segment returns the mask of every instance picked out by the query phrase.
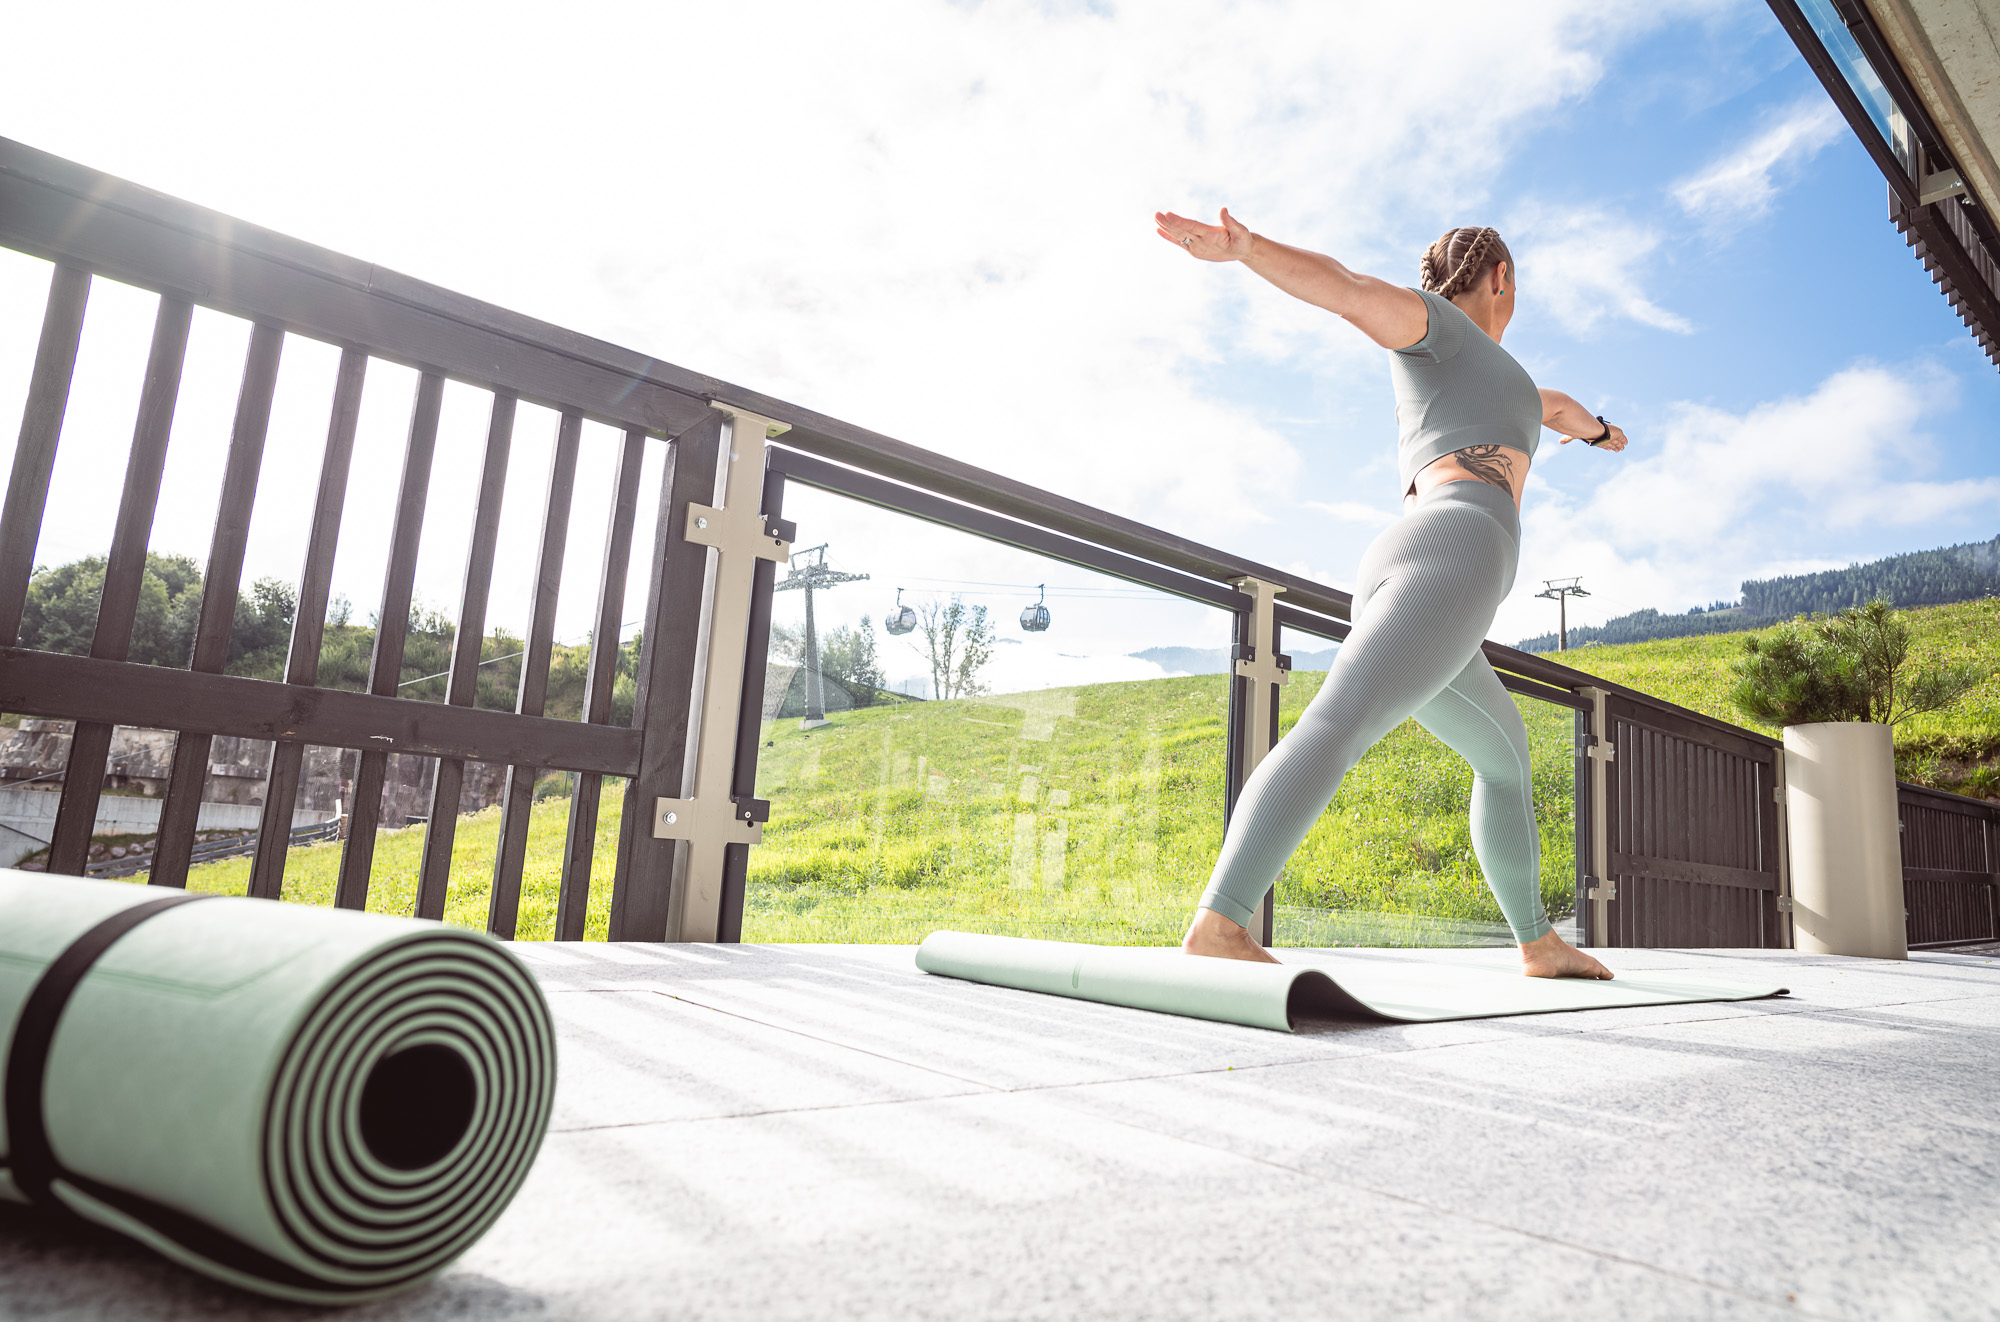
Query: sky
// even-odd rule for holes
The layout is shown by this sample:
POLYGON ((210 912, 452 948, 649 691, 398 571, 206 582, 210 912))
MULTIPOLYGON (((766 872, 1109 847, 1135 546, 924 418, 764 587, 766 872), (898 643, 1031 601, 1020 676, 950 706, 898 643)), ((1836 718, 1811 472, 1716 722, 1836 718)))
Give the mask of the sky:
MULTIPOLYGON (((337 25, 305 8, 206 4, 41 6, 9 18, 18 49, 62 49, 88 29, 93 68, 87 90, 64 60, 23 61, 0 87, 0 134, 226 213, 803 405, 1341 588, 1370 539, 1397 516, 1393 405, 1384 354, 1336 318, 1276 293, 1240 267, 1195 264, 1151 232, 1156 208, 1211 218, 1221 204, 1258 231, 1410 284, 1422 249, 1449 225, 1494 224, 1519 257, 1520 310, 1504 341, 1535 377, 1624 426, 1633 444, 1619 457, 1545 439, 1526 492, 1522 567, 1491 633, 1506 642, 1554 627, 1540 579, 1581 574, 1571 624, 1734 599, 1740 582, 2000 533, 2000 381, 1887 220, 1884 182, 1760 0, 1508 3, 874 3, 853 7, 751 0, 739 4, 343 5, 337 25)), ((795 488, 787 512, 840 569, 870 575, 816 601, 821 628, 955 592, 994 611, 999 688, 1156 674, 1123 654, 1156 645, 1220 646, 1223 614, 795 488), (1032 636, 1014 622, 1043 583, 1055 625, 1032 636)), ((150 329, 153 296, 97 282, 39 561, 103 553, 150 329)), ((153 548, 205 556, 246 327, 198 313, 153 548)), ((296 577, 336 353, 290 338, 245 576, 296 577)), ((335 584, 364 618, 379 595, 388 513, 414 374, 373 365, 335 584)), ((457 597, 488 397, 451 387, 417 584, 425 603, 450 611, 457 597)), ((521 412, 491 619, 521 627, 553 415, 521 412)), ((0 446, 11 446, 48 279, 45 264, 0 251, 0 446)), ((558 635, 587 631, 614 437, 586 436, 558 635)), ((921 671, 904 640, 880 636, 892 680, 921 671)), ((640 563, 624 616, 641 611, 640 563)))

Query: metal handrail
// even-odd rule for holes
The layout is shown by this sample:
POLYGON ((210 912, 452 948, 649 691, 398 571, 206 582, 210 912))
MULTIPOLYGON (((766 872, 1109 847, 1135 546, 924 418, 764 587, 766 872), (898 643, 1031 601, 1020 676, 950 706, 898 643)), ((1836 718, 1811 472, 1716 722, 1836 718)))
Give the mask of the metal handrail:
MULTIPOLYGON (((115 178, 12 140, 0 138, 0 241, 57 260, 80 262, 107 275, 322 340, 367 347, 370 354, 561 408, 581 406, 586 416, 617 426, 639 425, 669 438, 711 416, 710 401, 729 403, 789 424, 785 448, 1218 584, 1249 576, 1282 587, 1281 610, 1312 612, 1317 621, 1295 616, 1294 623, 1331 637, 1351 615, 1352 594, 758 392, 546 323, 115 178), (355 300, 402 313, 355 318, 355 300), (536 382, 562 386, 562 394, 537 395, 536 382)), ((1774 740, 1538 656, 1488 640, 1482 649, 1495 668, 1561 689, 1602 688, 1768 743, 1774 740)))

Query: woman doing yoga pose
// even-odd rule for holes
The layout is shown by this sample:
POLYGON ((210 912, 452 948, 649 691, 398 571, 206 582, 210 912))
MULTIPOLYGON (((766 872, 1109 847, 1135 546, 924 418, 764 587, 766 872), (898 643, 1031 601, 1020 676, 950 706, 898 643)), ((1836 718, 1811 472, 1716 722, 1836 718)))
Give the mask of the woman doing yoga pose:
POLYGON ((1522 488, 1543 426, 1614 452, 1626 447, 1624 433, 1560 392, 1539 388, 1499 343, 1515 308, 1515 264, 1494 229, 1471 227, 1449 231, 1420 261, 1421 291, 1352 272, 1334 259, 1254 235, 1224 209, 1219 227, 1158 212, 1157 232, 1200 261, 1237 261, 1289 294, 1341 316, 1392 354, 1405 515, 1371 544, 1361 560, 1352 607, 1353 626, 1319 691, 1291 730, 1248 778, 1232 815, 1218 860, 1183 945, 1189 954, 1272 961, 1246 928, 1279 872, 1331 801, 1343 776, 1373 744, 1411 716, 1472 765, 1471 837, 1484 875, 1521 949, 1527 975, 1610 978, 1608 969, 1554 933, 1539 897, 1540 856, 1525 726, 1479 647, 1516 573, 1522 488))

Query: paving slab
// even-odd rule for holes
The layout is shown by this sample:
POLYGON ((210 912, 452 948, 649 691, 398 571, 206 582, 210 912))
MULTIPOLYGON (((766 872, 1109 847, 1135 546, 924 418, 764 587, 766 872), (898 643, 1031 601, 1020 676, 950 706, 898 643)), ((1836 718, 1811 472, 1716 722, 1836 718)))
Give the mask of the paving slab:
MULTIPOLYGON (((1613 951, 1614 967, 1791 985, 1791 998, 1419 1025, 1317 1021, 1286 1035, 925 977, 905 947, 521 946, 555 1007, 562 1058, 555 1122, 530 1181, 490 1234, 437 1282, 342 1318, 389 1319, 943 1318, 1523 1318, 1570 1312, 1622 1318, 1992 1318, 2000 1274, 2000 968, 1991 954, 1924 953, 1892 963, 1753 951, 1613 951)), ((59 1320, 288 1319, 307 1315, 206 1282, 106 1233, 50 1225, 0 1209, 0 1316, 59 1320)), ((1472 949, 1440 957, 1498 963, 1510 952, 1472 949)))

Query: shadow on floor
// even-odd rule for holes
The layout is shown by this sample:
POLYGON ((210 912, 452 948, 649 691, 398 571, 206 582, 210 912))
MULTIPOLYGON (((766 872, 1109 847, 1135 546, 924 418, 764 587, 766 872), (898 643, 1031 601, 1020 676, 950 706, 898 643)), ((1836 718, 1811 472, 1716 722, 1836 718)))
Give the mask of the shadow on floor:
POLYGON ((168 1261, 139 1244, 79 1218, 54 1217, 35 1209, 0 1203, 0 1280, 5 1282, 3 1314, 8 1317, 55 1316, 121 1322, 132 1317, 134 1299, 146 1300, 144 1316, 151 1322, 184 1319, 217 1322, 273 1322, 284 1319, 338 1318, 358 1322, 452 1319, 528 1322, 554 1318, 542 1296, 472 1273, 453 1273, 377 1303, 344 1307, 300 1305, 273 1300, 216 1282, 168 1261))

